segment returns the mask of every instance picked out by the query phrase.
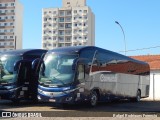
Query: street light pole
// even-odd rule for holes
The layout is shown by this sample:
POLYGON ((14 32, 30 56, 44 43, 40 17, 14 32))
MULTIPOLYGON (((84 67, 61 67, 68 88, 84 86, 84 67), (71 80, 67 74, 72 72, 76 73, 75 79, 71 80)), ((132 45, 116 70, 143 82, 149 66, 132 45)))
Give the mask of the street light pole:
POLYGON ((126 44, 125 35, 124 31, 122 27, 119 23, 120 22, 116 21, 114 22, 119 25, 123 33, 124 39, 125 51, 124 50, 125 54, 126 56, 126 44))

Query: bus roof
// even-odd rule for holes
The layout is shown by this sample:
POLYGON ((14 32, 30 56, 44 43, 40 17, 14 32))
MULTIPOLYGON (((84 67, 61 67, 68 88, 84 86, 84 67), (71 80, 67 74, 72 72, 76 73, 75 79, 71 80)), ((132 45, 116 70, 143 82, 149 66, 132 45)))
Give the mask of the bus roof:
POLYGON ((19 56, 24 55, 25 55, 32 52, 47 52, 47 50, 39 49, 20 49, 18 50, 14 50, 2 52, 1 51, 0 55, 21 55, 19 56))
POLYGON ((118 58, 125 59, 129 61, 131 61, 141 64, 147 64, 147 63, 142 61, 136 60, 127 56, 123 55, 120 54, 112 51, 103 49, 98 47, 92 46, 73 46, 69 47, 64 47, 56 48, 52 50, 49 50, 48 53, 56 52, 69 53, 74 53, 72 54, 77 53, 79 53, 84 50, 91 49, 96 51, 96 50, 108 53, 112 55, 113 56, 117 56, 118 58))

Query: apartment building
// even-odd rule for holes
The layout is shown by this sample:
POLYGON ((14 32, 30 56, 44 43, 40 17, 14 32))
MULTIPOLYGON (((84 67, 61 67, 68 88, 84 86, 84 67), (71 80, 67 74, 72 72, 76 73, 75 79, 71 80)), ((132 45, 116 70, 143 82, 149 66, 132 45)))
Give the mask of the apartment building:
POLYGON ((0 0, 0 52, 11 50, 17 49, 21 49, 22 47, 22 23, 23 7, 21 3, 17 0, 0 0))
POLYGON ((42 12, 42 48, 45 49, 52 49, 57 47, 72 46, 77 46, 82 45, 86 46, 87 45, 94 46, 95 44, 95 17, 90 7, 86 6, 86 0, 63 0, 63 4, 62 8, 44 8, 42 12))

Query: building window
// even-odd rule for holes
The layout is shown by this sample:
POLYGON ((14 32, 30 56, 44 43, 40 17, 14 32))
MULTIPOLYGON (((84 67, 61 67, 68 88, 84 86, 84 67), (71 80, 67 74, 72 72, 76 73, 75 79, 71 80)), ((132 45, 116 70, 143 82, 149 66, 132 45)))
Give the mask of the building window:
POLYGON ((72 24, 68 23, 70 24, 65 24, 65 28, 71 28, 72 24))
POLYGON ((54 18, 54 21, 58 20, 56 19, 58 18, 54 18))
POLYGON ((14 10, 11 10, 11 13, 14 13, 14 10))
POLYGON ((82 10, 79 10, 79 12, 82 12, 82 10))
POLYGON ((10 42, 10 46, 14 45, 13 44, 13 42, 10 42))
POLYGON ((85 16, 84 19, 87 19, 87 16, 85 16))
POLYGON ((46 10, 44 13, 45 14, 47 14, 46 10))
POLYGON ((9 6, 7 5, 9 4, 5 4, 5 7, 9 6))
POLYGON ((71 22, 71 18, 69 16, 67 19, 66 17, 66 22, 71 22))
POLYGON ((10 36, 11 39, 13 39, 13 36, 10 36))
POLYGON ((64 22, 64 18, 59 18, 59 22, 64 22))
POLYGON ((75 23, 74 26, 77 26, 77 23, 75 23))
POLYGON ((60 11, 60 16, 64 16, 64 11, 60 11))
POLYGON ((53 44, 53 47, 56 47, 56 44, 53 44))
POLYGON ((7 15, 5 18, 6 19, 8 19, 7 15))
POLYGON ((10 23, 11 27, 13 24, 14 23, 10 23))
POLYGON ((11 19, 14 19, 14 16, 11 16, 11 19))
POLYGON ((67 11, 66 13, 67 15, 71 15, 71 11, 67 11))
POLYGON ((67 2, 67 4, 70 4, 70 2, 67 2))
POLYGON ((82 19, 81 15, 79 18, 80 19, 82 19))
POLYGON ((11 6, 14 6, 14 3, 11 3, 11 6))
POLYGON ((43 43, 43 47, 45 48, 46 47, 46 43, 43 43))
POLYGON ((53 37, 53 40, 56 40, 56 37, 53 37))
POLYGON ((60 35, 64 35, 64 31, 59 31, 59 33, 60 35))
POLYGON ((53 14, 56 14, 56 11, 54 11, 53 14))
POLYGON ((2 4, 0 4, 0 7, 2 7, 2 4))
POLYGON ((84 10, 84 13, 87 13, 87 10, 84 10))
POLYGON ((7 11, 9 10, 5 10, 5 13, 9 12, 7 11))
POLYGON ((10 32, 13 32, 13 29, 11 29, 10 32))
POLYGON ((74 13, 77 13, 77 10, 74 10, 74 13))
POLYGON ((7 36, 4 36, 4 39, 7 39, 7 36))
POLYGON ((7 26, 7 23, 4 23, 4 26, 7 26))

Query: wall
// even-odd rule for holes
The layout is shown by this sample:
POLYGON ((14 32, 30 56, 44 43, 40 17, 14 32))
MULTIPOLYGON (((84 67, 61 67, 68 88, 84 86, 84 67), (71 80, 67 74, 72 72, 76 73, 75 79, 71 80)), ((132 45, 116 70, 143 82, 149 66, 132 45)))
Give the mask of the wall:
POLYGON ((153 69, 150 74, 150 90, 149 97, 146 99, 151 100, 160 101, 160 70, 153 71, 153 69))

